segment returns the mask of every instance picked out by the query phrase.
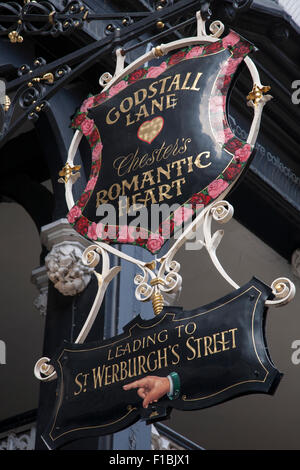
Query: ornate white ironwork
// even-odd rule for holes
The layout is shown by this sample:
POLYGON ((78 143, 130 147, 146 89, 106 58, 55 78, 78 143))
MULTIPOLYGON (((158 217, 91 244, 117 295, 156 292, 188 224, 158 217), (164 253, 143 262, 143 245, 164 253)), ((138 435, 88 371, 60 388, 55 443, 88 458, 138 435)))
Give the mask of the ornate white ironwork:
POLYGON ((151 425, 151 450, 183 450, 184 448, 185 447, 181 447, 173 442, 173 441, 160 434, 159 433, 154 425, 151 425))
POLYGON ((53 283, 56 289, 64 295, 69 296, 74 296, 83 291, 90 281, 93 270, 88 266, 82 262, 82 250, 78 247, 76 242, 65 241, 54 246, 44 260, 47 270, 48 277, 53 283))

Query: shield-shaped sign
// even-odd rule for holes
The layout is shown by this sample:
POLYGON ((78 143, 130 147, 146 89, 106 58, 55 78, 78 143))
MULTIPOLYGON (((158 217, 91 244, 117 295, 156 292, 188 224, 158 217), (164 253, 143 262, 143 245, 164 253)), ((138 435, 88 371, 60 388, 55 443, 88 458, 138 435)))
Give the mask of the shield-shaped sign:
POLYGON ((265 300, 273 295, 271 289, 254 277, 250 282, 222 298, 208 305, 187 312, 179 307, 166 307, 158 319, 143 320, 138 316, 125 326, 122 334, 103 341, 81 345, 65 343, 59 350, 52 362, 58 377, 56 404, 49 423, 42 436, 49 448, 56 448, 72 440, 85 437, 103 435, 116 432, 131 425, 141 418, 149 422, 162 419, 170 414, 172 408, 186 411, 204 409, 245 394, 258 393, 274 394, 282 375, 273 364, 269 355, 264 332, 266 313, 265 300), (124 391, 123 386, 148 375, 164 377, 173 372, 177 373, 180 381, 180 393, 176 399, 170 400, 166 395, 145 410, 142 405, 142 400, 135 390, 124 391))
POLYGON ((230 88, 239 65, 254 47, 233 31, 225 37, 207 45, 193 45, 174 51, 145 63, 143 67, 122 75, 116 83, 98 95, 87 98, 73 119, 72 126, 83 133, 91 147, 91 170, 88 182, 82 195, 68 213, 68 220, 80 234, 92 241, 104 241, 108 243, 127 243, 139 245, 156 254, 168 238, 186 223, 190 222, 201 209, 227 193, 250 161, 252 150, 251 145, 235 136, 229 127, 226 109, 230 88))

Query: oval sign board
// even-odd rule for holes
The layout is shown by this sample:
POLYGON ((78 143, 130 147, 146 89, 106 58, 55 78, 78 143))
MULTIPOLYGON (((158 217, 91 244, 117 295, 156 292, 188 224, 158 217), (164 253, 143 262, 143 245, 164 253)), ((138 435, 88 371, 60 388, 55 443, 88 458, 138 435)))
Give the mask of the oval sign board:
POLYGON ((194 45, 175 51, 146 63, 143 67, 121 76, 117 83, 104 92, 86 99, 72 121, 72 127, 81 131, 91 147, 91 170, 88 182, 82 195, 68 213, 68 221, 82 235, 92 241, 104 241, 108 243, 128 243, 142 246, 152 253, 157 253, 167 240, 180 228, 191 221, 201 209, 228 192, 250 160, 252 149, 250 145, 236 137, 229 127, 226 110, 230 86, 238 66, 254 47, 232 31, 228 36, 207 45, 194 45))

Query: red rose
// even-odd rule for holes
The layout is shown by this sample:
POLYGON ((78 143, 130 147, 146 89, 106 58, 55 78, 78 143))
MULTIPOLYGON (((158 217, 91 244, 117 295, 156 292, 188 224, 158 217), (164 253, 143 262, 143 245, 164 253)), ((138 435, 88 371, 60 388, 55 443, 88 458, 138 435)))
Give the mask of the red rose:
POLYGON ((234 57, 240 57, 245 55, 249 53, 251 49, 251 45, 242 41, 241 41, 233 48, 232 55, 234 57))
POLYGON ((91 147, 93 147, 100 138, 100 137, 99 133, 97 129, 94 129, 90 135, 89 136, 89 142, 91 147))
POLYGON ((185 56, 185 51, 178 51, 178 52, 172 55, 169 60, 168 65, 174 65, 181 61, 185 56))
POLYGON ((250 156, 252 150, 250 145, 249 144, 245 144, 242 148, 238 149, 235 153, 235 160, 238 162, 246 162, 250 156))
POLYGON ((174 230, 174 220, 169 220, 162 222, 162 223, 159 228, 159 232, 162 237, 166 239, 167 239, 170 237, 174 230))
POLYGON ((205 55, 208 54, 210 54, 218 52, 223 49, 223 45, 221 40, 218 40, 218 41, 208 45, 208 46, 205 47, 205 55))
POLYGON ((192 196, 189 201, 192 206, 193 210, 194 208, 195 210, 197 205, 202 205, 206 206, 210 201, 211 200, 211 196, 201 193, 197 193, 192 196))
POLYGON ((146 244, 148 239, 148 233, 145 229, 138 227, 136 227, 135 230, 135 237, 136 237, 135 241, 137 245, 142 246, 146 244))
POLYGON ((101 165, 99 160, 95 160, 97 161, 94 161, 91 167, 91 173, 90 177, 93 177, 98 176, 99 170, 100 172, 101 165))
POLYGON ((106 98, 108 96, 106 92, 102 93, 100 93, 100 94, 94 97, 94 104, 101 104, 106 98))
POLYGON ((240 173, 241 169, 241 164, 236 164, 238 165, 233 165, 228 167, 225 171, 224 174, 224 178, 227 180, 231 180, 237 176, 240 173))
POLYGON ((89 222, 87 218, 83 216, 81 216, 75 223, 74 227, 76 231, 82 235, 84 235, 87 233, 89 225, 89 222))
POLYGON ((146 70, 142 68, 134 71, 129 75, 128 81, 129 83, 133 83, 138 80, 142 78, 146 73, 146 70))
POLYGON ((84 207, 87 202, 89 198, 89 194, 87 193, 83 193, 77 203, 78 208, 79 207, 84 207))
POLYGON ((221 94, 224 95, 225 95, 229 87, 231 80, 231 79, 230 75, 225 75, 221 77, 220 77, 217 82, 217 87, 221 94))
POLYGON ((241 148, 243 144, 239 139, 233 138, 233 139, 226 143, 226 144, 224 147, 227 151, 231 153, 235 153, 237 150, 241 148))
POLYGON ((80 127, 81 123, 86 119, 86 115, 85 113, 81 113, 77 115, 74 119, 72 123, 72 127, 80 127))

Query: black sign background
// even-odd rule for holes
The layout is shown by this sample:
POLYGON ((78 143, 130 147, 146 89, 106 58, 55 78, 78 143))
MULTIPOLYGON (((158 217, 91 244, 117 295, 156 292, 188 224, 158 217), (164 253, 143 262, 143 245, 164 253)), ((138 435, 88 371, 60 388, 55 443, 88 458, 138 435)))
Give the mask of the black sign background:
MULTIPOLYGON (((104 103, 95 108, 89 110, 88 116, 92 118, 99 129, 103 146, 103 151, 101 175, 84 213, 89 220, 101 221, 100 217, 95 217, 97 202, 97 193, 103 189, 108 190, 119 182, 121 188, 123 179, 131 183, 134 176, 138 175, 136 188, 129 190, 125 187, 124 195, 129 198, 130 206, 134 203, 143 204, 147 195, 145 190, 151 190, 145 205, 148 209, 155 203, 172 205, 176 203, 181 205, 188 201, 192 195, 200 191, 219 176, 232 159, 232 155, 221 148, 214 138, 209 120, 209 101, 214 83, 222 65, 231 54, 226 50, 221 53, 200 59, 190 59, 173 66, 156 79, 145 79, 137 81, 104 103), (169 95, 176 99, 176 106, 167 108, 162 111, 156 110, 155 114, 126 126, 126 114, 122 113, 116 124, 108 125, 105 117, 112 108, 118 110, 123 99, 134 96, 134 93, 144 89, 149 90, 149 85, 170 76, 165 86, 167 90, 176 75, 180 75, 179 86, 182 87, 188 73, 191 73, 185 86, 191 88, 195 80, 195 91, 179 89, 177 92, 174 87, 167 93, 154 95, 159 103, 162 97, 164 103, 169 95), (162 130, 150 144, 139 139, 138 132, 143 122, 149 122, 162 116, 164 122, 162 130), (133 160, 135 155, 142 167, 126 172, 133 160), (120 164, 122 157, 127 157, 128 164, 123 166, 119 176, 115 164, 120 164), (155 185, 151 184, 151 180, 146 183, 142 173, 150 171, 155 185), (157 168, 169 169, 170 178, 161 174, 157 175, 157 168), (204 167, 199 169, 194 162, 199 153, 203 153, 198 163, 204 167), (191 155, 193 159, 189 169, 188 159, 191 155), (202 75, 197 79, 197 71, 201 71, 202 75), (161 185, 168 185, 170 190, 165 186, 159 191, 161 185), (133 200, 133 194, 139 195, 133 200), (185 162, 178 163, 185 158, 185 162)), ((118 199, 111 199, 106 194, 103 199, 118 209, 118 199)), ((146 99, 143 103, 151 113, 151 99, 146 99)), ((130 113, 133 120, 139 106, 134 106, 130 113)), ((128 224, 137 216, 128 214, 128 224)), ((162 87, 161 83, 156 85, 158 92, 162 87)), ((118 192, 114 189, 111 195, 115 196, 118 192)), ((152 227, 153 231, 159 229, 157 225, 152 227)), ((146 228, 151 226, 149 218, 146 228)))
POLYGON ((80 234, 92 240, 105 241, 109 243, 131 243, 140 245, 156 254, 162 246, 182 224, 190 221, 203 208, 226 193, 249 163, 251 154, 251 146, 234 135, 228 124, 226 107, 233 79, 239 65, 252 48, 251 44, 243 40, 235 33, 231 32, 226 38, 205 46, 190 46, 157 59, 121 78, 105 92, 87 99, 73 120, 73 127, 80 130, 86 137, 92 149, 92 162, 90 179, 83 194, 68 214, 68 220, 80 234), (151 211, 154 204, 167 206, 170 210, 156 218, 151 211), (146 229, 136 236, 126 236, 128 225, 146 229), (144 207, 148 210, 144 218, 140 218, 140 207, 144 207), (106 207, 108 203, 112 209, 109 220, 106 207), (177 213, 172 206, 176 204, 180 208, 177 213))
POLYGON ((167 416, 173 408, 184 410, 203 409, 244 394, 255 393, 273 393, 281 377, 268 355, 264 332, 266 310, 264 301, 272 296, 270 287, 253 278, 248 284, 211 304, 189 311, 184 311, 179 307, 165 307, 160 316, 150 320, 143 320, 138 316, 124 328, 124 333, 105 341, 89 344, 64 344, 53 363, 58 375, 57 390, 57 402, 50 424, 42 435, 49 448, 55 448, 74 439, 117 432, 142 418, 150 422, 167 416), (145 410, 135 390, 124 391, 121 386, 148 375, 166 376, 173 371, 179 373, 181 384, 181 396, 173 401, 163 398, 145 410))

